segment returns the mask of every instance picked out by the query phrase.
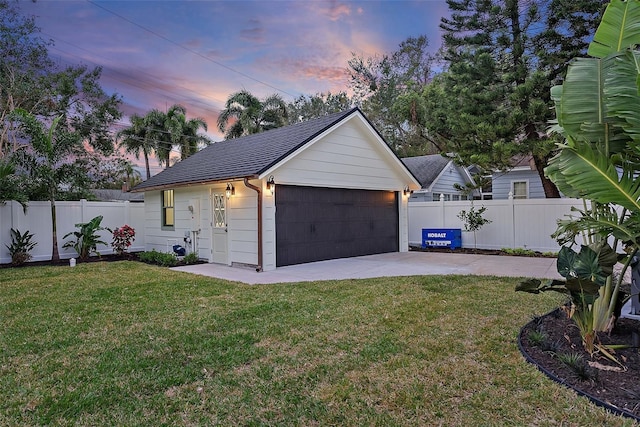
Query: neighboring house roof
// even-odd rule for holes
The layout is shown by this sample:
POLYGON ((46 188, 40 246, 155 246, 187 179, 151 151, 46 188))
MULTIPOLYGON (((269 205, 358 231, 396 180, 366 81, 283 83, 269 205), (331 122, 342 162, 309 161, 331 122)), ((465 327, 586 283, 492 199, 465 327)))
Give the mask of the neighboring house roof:
POLYGON ((328 129, 350 116, 358 112, 365 117, 357 107, 353 109, 333 114, 260 133, 214 143, 191 156, 134 187, 132 191, 136 192, 162 188, 170 186, 194 184, 227 180, 232 179, 257 177, 328 129))
POLYGON ((95 189, 91 191, 98 201, 121 201, 140 202, 144 202, 144 194, 125 192, 121 190, 113 189, 95 189))
POLYGON ((429 188, 443 170, 452 160, 438 154, 430 155, 402 158, 401 160, 414 176, 416 177, 423 188, 429 188))
POLYGON ((509 164, 512 169, 525 169, 536 170, 533 156, 530 154, 526 155, 519 155, 513 156, 510 160, 509 164))

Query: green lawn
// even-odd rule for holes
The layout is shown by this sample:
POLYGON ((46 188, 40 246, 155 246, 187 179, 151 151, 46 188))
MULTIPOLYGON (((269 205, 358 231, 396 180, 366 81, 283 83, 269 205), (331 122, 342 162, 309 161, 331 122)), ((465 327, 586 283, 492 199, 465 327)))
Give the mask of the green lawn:
POLYGON ((630 421, 611 415, 546 378, 522 358, 515 343, 519 328, 537 314, 544 314, 561 301, 554 295, 535 296, 512 291, 517 280, 491 277, 429 276, 251 286, 197 276, 133 262, 81 264, 76 267, 34 267, 0 270, 0 425, 255 425, 345 425, 349 426, 440 425, 478 426, 483 425, 631 425, 630 421))

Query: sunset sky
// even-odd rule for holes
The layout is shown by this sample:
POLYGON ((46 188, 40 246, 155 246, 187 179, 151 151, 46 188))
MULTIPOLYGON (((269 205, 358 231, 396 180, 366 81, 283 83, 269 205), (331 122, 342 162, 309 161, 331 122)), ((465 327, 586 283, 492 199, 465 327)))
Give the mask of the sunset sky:
MULTIPOLYGON (((223 138, 216 128, 217 117, 229 95, 244 88, 261 98, 278 92, 287 102, 302 94, 347 90, 347 64, 352 52, 366 57, 392 52, 408 37, 426 35, 434 52, 440 46, 441 36, 438 26, 441 16, 449 14, 445 0, 408 1, 135 1, 20 0, 19 6, 23 13, 35 16, 43 37, 55 41, 50 54, 62 63, 83 64, 103 67, 102 86, 109 92, 116 92, 122 97, 125 116, 135 111, 142 114, 153 108, 163 109, 179 102, 186 107, 188 118, 197 116, 205 119, 209 126, 209 136, 216 141, 223 138)), ((129 123, 124 116, 122 125, 129 123)))

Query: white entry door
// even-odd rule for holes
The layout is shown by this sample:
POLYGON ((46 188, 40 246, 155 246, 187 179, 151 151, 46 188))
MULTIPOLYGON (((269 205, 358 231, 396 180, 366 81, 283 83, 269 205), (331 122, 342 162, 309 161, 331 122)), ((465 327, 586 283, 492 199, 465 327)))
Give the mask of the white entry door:
POLYGON ((213 214, 212 221, 212 263, 228 264, 228 237, 227 220, 226 197, 224 193, 212 193, 212 210, 213 214))

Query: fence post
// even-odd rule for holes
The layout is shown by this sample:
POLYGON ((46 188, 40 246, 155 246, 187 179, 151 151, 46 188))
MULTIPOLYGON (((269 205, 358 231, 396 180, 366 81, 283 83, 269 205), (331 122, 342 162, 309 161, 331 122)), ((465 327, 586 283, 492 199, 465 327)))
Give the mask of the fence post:
POLYGON ((441 207, 440 213, 441 211, 441 227, 444 228, 445 228, 445 206, 444 201, 445 203, 445 197, 443 193, 441 193, 439 198, 439 202, 441 207))
POLYGON ((130 202, 128 201, 124 201, 124 221, 123 226, 124 224, 128 225, 130 222, 130 202))
POLYGON ((512 224, 511 231, 511 248, 514 249, 516 248, 516 220, 515 207, 514 196, 512 191, 511 190, 508 194, 508 199, 510 203, 511 209, 510 208, 511 220, 511 226, 512 224))
POLYGON ((80 223, 84 223, 89 222, 85 219, 87 207, 87 201, 86 199, 82 199, 80 200, 81 206, 81 218, 80 223))

